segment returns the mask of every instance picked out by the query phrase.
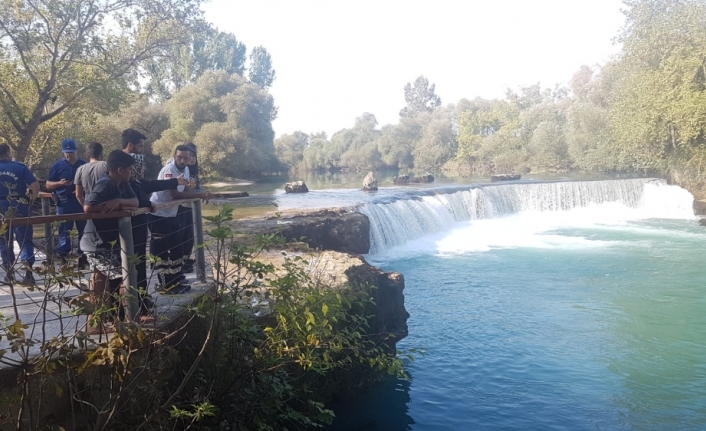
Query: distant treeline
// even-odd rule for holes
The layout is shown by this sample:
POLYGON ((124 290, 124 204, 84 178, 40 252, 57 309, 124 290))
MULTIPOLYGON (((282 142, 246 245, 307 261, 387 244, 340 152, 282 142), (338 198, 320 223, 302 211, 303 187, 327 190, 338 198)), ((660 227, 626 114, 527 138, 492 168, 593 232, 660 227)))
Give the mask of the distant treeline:
POLYGON ((379 127, 374 115, 367 113, 356 119, 353 127, 339 131, 329 138, 324 134, 295 133, 275 139, 276 155, 290 168, 312 170, 362 170, 392 168, 420 172, 445 170, 464 175, 502 173, 593 171, 598 172, 635 172, 666 175, 694 190, 702 187, 706 176, 706 2, 702 0, 660 0, 656 1, 626 1, 626 25, 615 40, 623 46, 619 55, 601 67, 582 66, 571 79, 568 87, 541 88, 539 84, 508 92, 503 100, 467 99, 443 107, 426 77, 420 77, 405 87, 406 106, 400 113, 399 123, 379 127))
POLYGON ((351 127, 332 134, 298 132, 275 139, 272 123, 278 112, 269 90, 276 76, 270 55, 262 46, 249 51, 234 35, 219 31, 204 21, 198 0, 162 0, 131 2, 108 0, 87 3, 66 1, 33 3, 23 0, 0 17, 0 142, 9 142, 16 156, 38 173, 61 155, 57 144, 67 136, 84 143, 95 141, 117 148, 121 130, 132 126, 149 136, 151 163, 156 165, 167 159, 177 143, 195 141, 203 174, 212 177, 257 177, 265 173, 292 169, 357 171, 388 168, 419 172, 444 170, 463 175, 502 173, 590 171, 601 172, 636 172, 666 175, 696 191, 706 179, 706 0, 625 0, 626 25, 616 37, 622 51, 604 66, 581 67, 566 86, 543 88, 538 84, 508 92, 504 100, 465 99, 443 106, 432 85, 423 75, 404 87, 406 103, 397 124, 379 126, 373 114, 363 113, 351 127))

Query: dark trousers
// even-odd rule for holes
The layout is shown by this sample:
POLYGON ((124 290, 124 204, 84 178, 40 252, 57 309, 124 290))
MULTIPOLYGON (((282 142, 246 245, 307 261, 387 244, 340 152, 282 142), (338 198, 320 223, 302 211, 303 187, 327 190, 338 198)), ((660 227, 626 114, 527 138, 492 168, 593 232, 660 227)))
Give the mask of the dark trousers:
MULTIPOLYGON (((74 223, 73 221, 66 221, 61 223, 59 230, 58 243, 56 251, 59 256, 66 256, 72 251, 72 241, 70 235, 70 231, 73 229, 74 223)), ((83 208, 75 197, 68 197, 66 198, 60 197, 58 206, 56 210, 58 215, 84 213, 83 208)), ((78 237, 79 241, 78 250, 78 254, 82 254, 80 247, 80 241, 86 225, 86 221, 76 221, 75 224, 78 231, 78 237)))
MULTIPOLYGON (((20 260, 31 267, 35 262, 33 238, 33 225, 20 225, 11 227, 20 249, 20 260)), ((5 269, 11 268, 15 262, 14 244, 9 243, 9 228, 0 238, 0 255, 2 260, 2 264, 5 269)), ((11 203, 2 198, 0 205, 6 215, 10 213, 11 207, 15 212, 15 217, 26 217, 29 213, 29 209, 27 205, 18 204, 14 202, 11 203)))
POLYGON ((185 277, 182 270, 183 262, 183 235, 178 222, 178 217, 161 217, 149 214, 150 228, 152 234, 152 238, 150 242, 150 251, 152 255, 157 257, 158 261, 155 267, 157 269, 160 284, 165 288, 167 288, 184 281, 185 277))
POLYGON ((141 215, 133 216, 131 221, 132 225, 134 248, 134 253, 136 261, 137 283, 138 290, 147 292, 148 285, 147 278, 146 262, 148 231, 148 218, 146 214, 139 214, 141 215))
POLYGON ((193 214, 192 208, 179 206, 177 216, 183 237, 182 252, 185 260, 190 258, 193 252, 194 245, 193 214))

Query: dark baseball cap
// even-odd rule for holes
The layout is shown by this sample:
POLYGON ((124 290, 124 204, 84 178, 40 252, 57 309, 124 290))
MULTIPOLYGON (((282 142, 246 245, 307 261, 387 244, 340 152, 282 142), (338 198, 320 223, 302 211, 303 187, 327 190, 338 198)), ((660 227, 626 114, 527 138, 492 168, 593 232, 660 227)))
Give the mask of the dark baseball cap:
POLYGON ((72 139, 64 139, 61 144, 61 148, 63 153, 77 152, 77 146, 76 142, 72 139))

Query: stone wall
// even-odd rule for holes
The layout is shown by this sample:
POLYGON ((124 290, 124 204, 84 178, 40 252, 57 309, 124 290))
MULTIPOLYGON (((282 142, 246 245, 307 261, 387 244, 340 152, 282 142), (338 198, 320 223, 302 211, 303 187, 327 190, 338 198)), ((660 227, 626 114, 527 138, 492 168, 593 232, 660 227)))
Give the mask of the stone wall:
POLYGON ((312 249, 327 250, 364 254, 368 253, 370 248, 370 224, 368 218, 364 215, 345 208, 335 208, 333 209, 299 210, 291 210, 280 212, 278 216, 272 215, 245 218, 234 222, 238 231, 247 235, 279 232, 289 241, 299 241, 307 243, 312 249))

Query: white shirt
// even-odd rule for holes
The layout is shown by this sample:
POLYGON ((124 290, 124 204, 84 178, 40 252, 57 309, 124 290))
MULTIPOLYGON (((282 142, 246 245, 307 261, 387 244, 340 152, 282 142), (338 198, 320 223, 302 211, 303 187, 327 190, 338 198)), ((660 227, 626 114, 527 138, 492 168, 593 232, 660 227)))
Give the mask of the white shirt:
MULTIPOLYGON (((184 179, 189 179, 189 169, 187 165, 182 173, 173 163, 169 163, 162 168, 158 176, 159 180, 168 179, 174 179, 183 174, 184 179)), ((171 190, 154 192, 150 199, 151 202, 157 204, 174 200, 171 194, 171 190)), ((168 208, 160 209, 152 214, 162 217, 176 217, 178 210, 178 206, 174 206, 168 208)), ((183 192, 186 187, 181 185, 177 187, 178 192, 183 192)))

